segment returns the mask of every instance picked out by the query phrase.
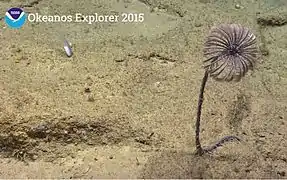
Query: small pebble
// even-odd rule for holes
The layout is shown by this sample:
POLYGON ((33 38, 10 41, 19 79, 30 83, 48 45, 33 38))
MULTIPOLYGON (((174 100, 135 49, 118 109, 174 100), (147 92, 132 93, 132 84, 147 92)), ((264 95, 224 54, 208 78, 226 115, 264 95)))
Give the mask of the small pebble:
POLYGON ((84 91, 87 93, 90 93, 91 91, 92 90, 88 87, 86 87, 84 91))
POLYGON ((238 4, 236 4, 235 7, 236 9, 240 9, 242 7, 238 4))
POLYGON ((66 40, 64 40, 64 49, 66 53, 67 56, 70 57, 72 56, 73 52, 72 53, 71 43, 70 43, 66 40))
POLYGON ((160 86, 161 82, 157 81, 159 82, 155 82, 155 86, 158 87, 160 86))
POLYGON ((116 59, 115 57, 115 62, 122 62, 126 59, 117 57, 116 59))
POLYGON ((31 157, 33 161, 34 160, 35 160, 39 157, 36 155, 34 155, 31 157))
POLYGON ((87 100, 89 101, 87 102, 94 102, 95 100, 93 96, 94 95, 89 95, 87 100))
POLYGON ((202 25, 202 23, 200 22, 195 22, 194 26, 197 27, 201 27, 202 25))

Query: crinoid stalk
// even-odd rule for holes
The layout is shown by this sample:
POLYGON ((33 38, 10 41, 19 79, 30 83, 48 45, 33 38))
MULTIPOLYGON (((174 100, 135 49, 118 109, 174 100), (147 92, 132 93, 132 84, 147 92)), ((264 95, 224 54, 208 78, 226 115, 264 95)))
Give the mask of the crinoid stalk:
POLYGON ((204 55, 206 58, 204 62, 205 73, 201 85, 198 103, 196 125, 195 137, 196 143, 196 154, 202 155, 205 153, 210 153, 227 142, 234 141, 234 140, 239 141, 241 140, 235 136, 227 136, 222 138, 213 145, 206 148, 202 148, 200 141, 200 129, 201 111, 203 102, 205 86, 209 76, 216 80, 223 81, 239 81, 246 74, 249 69, 253 69, 255 62, 258 50, 256 44, 256 38, 254 34, 247 28, 237 24, 224 24, 213 28, 208 36, 206 41, 204 45, 204 55))

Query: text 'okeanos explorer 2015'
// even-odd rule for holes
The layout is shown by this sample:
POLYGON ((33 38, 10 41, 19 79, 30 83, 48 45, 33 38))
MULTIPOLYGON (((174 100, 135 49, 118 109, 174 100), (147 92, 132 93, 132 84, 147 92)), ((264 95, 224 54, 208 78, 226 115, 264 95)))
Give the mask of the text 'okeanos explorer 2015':
POLYGON ((30 13, 28 16, 28 21, 31 22, 43 22, 47 23, 60 22, 68 22, 85 23, 89 24, 98 23, 115 23, 119 22, 126 23, 138 23, 142 22, 145 20, 144 13, 123 13, 115 15, 106 15, 95 13, 90 15, 86 15, 81 13, 77 13, 73 15, 41 15, 37 13, 30 13))

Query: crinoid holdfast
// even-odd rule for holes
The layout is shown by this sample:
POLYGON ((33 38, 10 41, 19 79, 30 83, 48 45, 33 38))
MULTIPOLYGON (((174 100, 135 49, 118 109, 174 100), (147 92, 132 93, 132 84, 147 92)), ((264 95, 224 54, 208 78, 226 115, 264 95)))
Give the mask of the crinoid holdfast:
POLYGON ((205 153, 209 153, 213 151, 227 142, 234 141, 240 141, 239 137, 233 136, 228 136, 224 137, 218 141, 213 145, 206 148, 202 148, 199 135, 200 133, 200 122, 201 112, 203 100, 203 96, 206 83, 209 76, 217 80, 226 81, 238 81, 246 74, 249 69, 253 69, 257 53, 256 38, 254 34, 247 28, 237 24, 224 24, 213 28, 208 36, 206 41, 204 45, 204 55, 206 58, 204 62, 205 73, 202 82, 199 96, 197 113, 195 137, 196 143, 196 154, 201 155, 205 153))

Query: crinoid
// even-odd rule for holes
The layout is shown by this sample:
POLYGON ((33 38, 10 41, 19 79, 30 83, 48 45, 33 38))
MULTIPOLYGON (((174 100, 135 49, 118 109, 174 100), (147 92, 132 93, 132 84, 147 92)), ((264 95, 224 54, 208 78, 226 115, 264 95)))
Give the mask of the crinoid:
POLYGON ((205 74, 202 80, 199 97, 198 104, 196 124, 196 134, 195 138, 196 142, 196 154, 202 155, 205 153, 209 153, 213 151, 224 144, 224 143, 236 140, 239 141, 241 140, 235 136, 228 136, 224 137, 217 142, 213 145, 206 148, 202 148, 199 135, 200 133, 200 122, 201 112, 203 100, 203 96, 206 83, 209 76, 217 80, 226 81, 238 81, 246 74, 249 69, 253 69, 257 54, 256 38, 254 34, 247 28, 237 24, 224 24, 213 28, 208 36, 204 46, 204 56, 207 58, 204 61, 205 74))

